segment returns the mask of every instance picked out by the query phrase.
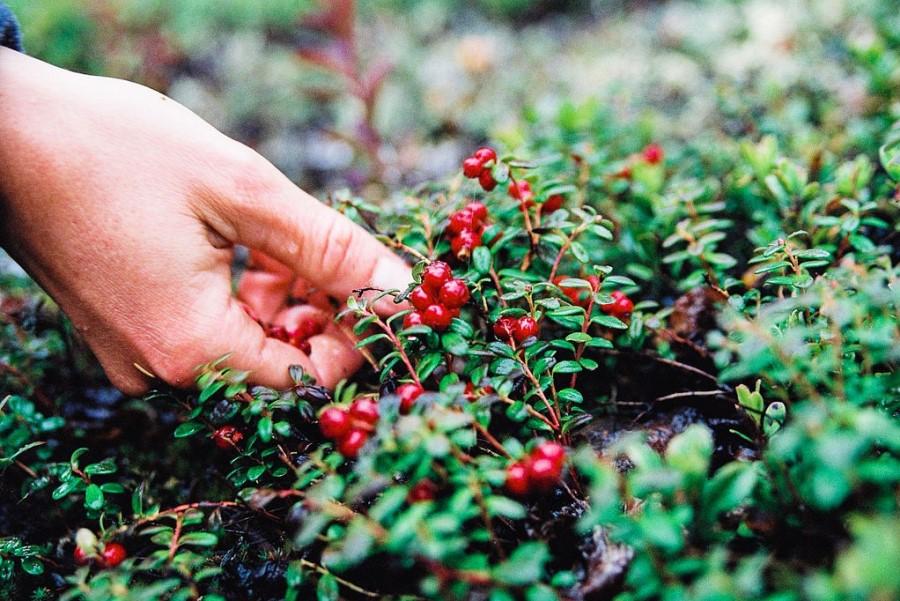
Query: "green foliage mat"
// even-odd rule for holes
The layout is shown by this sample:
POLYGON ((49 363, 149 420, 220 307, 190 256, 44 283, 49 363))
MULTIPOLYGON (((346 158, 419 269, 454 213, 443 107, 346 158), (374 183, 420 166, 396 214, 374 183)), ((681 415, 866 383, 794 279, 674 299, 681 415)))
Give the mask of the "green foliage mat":
POLYGON ((434 599, 799 600, 891 600, 900 597, 900 422, 898 293, 900 144, 897 103, 900 89, 900 31, 882 4, 869 3, 859 17, 869 32, 865 42, 832 47, 844 72, 866 90, 861 112, 851 117, 836 97, 812 94, 816 107, 799 120, 780 110, 798 91, 722 86, 718 121, 692 140, 654 139, 646 127, 615 118, 595 103, 566 103, 549 119, 526 113, 520 132, 500 134, 500 157, 485 166, 497 186, 488 192, 461 174, 411 190, 378 207, 348 193, 335 193, 332 204, 417 264, 409 289, 383 292, 400 300, 413 292, 429 262, 444 259, 472 296, 447 326, 419 325, 405 313, 384 321, 361 298, 350 298, 344 317, 352 319, 370 365, 334 391, 323 390, 295 367, 293 389, 282 391, 247 386, 248 377, 216 361, 202 368, 196 393, 159 390, 142 399, 126 399, 108 387, 58 311, 22 276, 3 274, 0 317, 0 597, 14 599, 434 599), (355 426, 365 432, 358 454, 322 436, 317 421, 324 407, 346 409, 363 399, 377 403, 378 419, 355 426), (475 199, 485 204, 488 215, 469 247, 453 246, 448 224, 475 199), (537 462, 550 439, 566 447, 551 480, 536 480, 537 462), (537 320, 537 336, 510 336, 496 323, 517 323, 525 316, 537 320), (101 556, 118 542, 128 558, 108 568, 101 556), (425 390, 403 407, 396 392, 403 383, 425 390), (511 484, 516 465, 532 471, 525 491, 511 484), (228 424, 241 434, 223 441, 220 429, 228 424), (76 538, 88 565, 74 563, 76 538), (632 301, 626 310, 614 309, 621 294, 632 301))

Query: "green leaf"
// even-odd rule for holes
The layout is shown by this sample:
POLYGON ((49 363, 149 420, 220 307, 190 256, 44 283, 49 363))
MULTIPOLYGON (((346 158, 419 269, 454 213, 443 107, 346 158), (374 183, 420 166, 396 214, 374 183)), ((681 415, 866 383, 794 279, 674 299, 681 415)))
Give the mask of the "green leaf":
POLYGON ((41 575, 44 571, 44 567, 41 561, 32 557, 21 558, 20 562, 22 569, 28 574, 34 576, 41 575))
POLYGON ((500 516, 512 519, 520 519, 525 517, 526 513, 525 508, 519 503, 506 497, 500 496, 492 496, 485 499, 485 504, 488 510, 489 516, 500 516))
POLYGON ((183 438, 191 436, 204 428, 204 426, 198 422, 184 422, 177 427, 174 432, 174 438, 183 438))
POLYGON ((247 471, 247 476, 248 480, 252 481, 256 481, 266 470, 266 465, 255 465, 257 466, 250 467, 247 471))
POLYGON ((460 334, 453 332, 446 332, 441 338, 443 348, 452 355, 459 356, 465 356, 468 354, 469 348, 468 342, 460 334))
POLYGON ((218 542, 218 538, 215 534, 207 532, 193 532, 182 535, 179 540, 179 544, 184 545, 189 545, 210 547, 214 547, 218 542))
POLYGON ((712 478, 705 483, 702 493, 702 498, 707 520, 714 520, 719 513, 737 508, 752 492, 756 484, 757 476, 752 464, 733 462, 721 467, 712 478))
POLYGON ((84 503, 85 507, 92 510, 98 510, 102 508, 104 504, 104 493, 98 485, 91 483, 86 489, 84 503))
POLYGON ((554 374, 559 373, 577 373, 582 371, 583 367, 577 361, 571 360, 565 360, 558 363, 553 367, 552 371, 554 374))
POLYGON ((492 263, 492 255, 489 249, 485 246, 478 246, 473 250, 472 257, 472 265, 475 270, 481 274, 486 274, 490 272, 492 263))
POLYGON ((338 601, 339 589, 338 584, 334 577, 329 573, 322 575, 319 579, 316 589, 317 599, 319 601, 338 601))
POLYGON ((597 314, 591 318, 591 321, 601 326, 613 329, 627 329, 627 325, 622 321, 614 316, 602 314, 597 314))
POLYGON ((257 425, 257 431, 259 436, 262 441, 267 443, 272 440, 273 426, 273 421, 271 416, 264 416, 259 421, 257 425))
POLYGON ((514 550, 509 559, 498 565, 493 570, 493 576, 499 583, 515 586, 523 586, 539 581, 544 573, 544 566, 549 559, 549 553, 545 544, 541 542, 526 542, 514 550))

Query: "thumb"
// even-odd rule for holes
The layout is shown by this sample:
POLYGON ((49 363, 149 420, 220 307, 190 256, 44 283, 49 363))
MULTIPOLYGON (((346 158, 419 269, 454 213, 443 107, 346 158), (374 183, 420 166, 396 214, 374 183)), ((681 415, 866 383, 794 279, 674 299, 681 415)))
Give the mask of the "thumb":
MULTIPOLYGON (((254 167, 226 198, 217 198, 205 216, 210 225, 229 240, 263 252, 292 269, 297 275, 341 301, 345 300, 355 289, 372 288, 383 290, 405 288, 411 280, 410 267, 357 224, 298 188, 268 162, 254 153, 257 158, 254 167)), ((385 315, 407 308, 384 298, 375 308, 385 315)))

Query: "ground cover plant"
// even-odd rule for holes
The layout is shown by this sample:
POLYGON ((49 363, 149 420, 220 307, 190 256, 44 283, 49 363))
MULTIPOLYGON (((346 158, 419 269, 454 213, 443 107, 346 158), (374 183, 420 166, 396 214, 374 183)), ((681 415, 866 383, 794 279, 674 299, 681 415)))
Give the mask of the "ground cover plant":
MULTIPOLYGON (((622 119, 596 102, 562 102, 550 116, 525 111, 516 130, 501 129, 486 146, 468 148, 454 174, 404 190, 381 203, 351 191, 332 192, 330 201, 416 265, 407 289, 374 292, 412 306, 387 321, 372 313, 372 297, 350 297, 339 319, 354 331, 369 365, 331 392, 294 367, 294 388, 281 391, 247 385, 253 375, 230 370, 224 357, 198 369, 197 391, 158 390, 142 399, 127 399, 108 387, 58 311, 22 275, 3 273, 0 313, 0 597, 18 599, 491 599, 891 600, 900 596, 900 422, 898 239, 900 204, 900 40, 883 5, 868 4, 866 46, 847 44, 837 63, 866 90, 863 112, 847 121, 834 97, 816 92, 722 86, 717 122, 691 138, 663 136, 642 120, 622 119), (808 110, 781 111, 791 101, 808 110)), ((301 348, 314 330, 268 332, 301 348)))

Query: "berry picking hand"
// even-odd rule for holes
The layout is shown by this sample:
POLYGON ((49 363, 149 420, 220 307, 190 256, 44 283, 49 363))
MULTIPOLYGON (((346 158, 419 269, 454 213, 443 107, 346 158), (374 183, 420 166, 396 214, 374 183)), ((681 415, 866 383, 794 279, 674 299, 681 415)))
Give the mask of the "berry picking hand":
MULTIPOLYGON (((288 386, 287 366, 300 363, 324 385, 331 386, 357 368, 361 360, 344 333, 330 322, 333 312, 323 297, 344 300, 356 287, 401 288, 411 280, 408 267, 361 228, 300 190, 257 153, 228 138, 173 100, 141 86, 119 80, 75 74, 0 47, 0 242, 60 305, 97 356, 113 384, 127 393, 141 393, 151 382, 135 364, 176 386, 191 385, 197 366, 230 352, 227 365, 252 371, 252 381, 271 386, 288 386), (239 293, 261 317, 285 323, 310 318, 322 321, 322 332, 309 338, 309 355, 288 343, 270 337, 231 294, 230 267, 235 243, 256 249, 255 268, 244 277, 239 293), (312 301, 312 305, 286 308, 288 294, 312 301)), ((382 300, 378 310, 389 313, 402 308, 382 300)))

